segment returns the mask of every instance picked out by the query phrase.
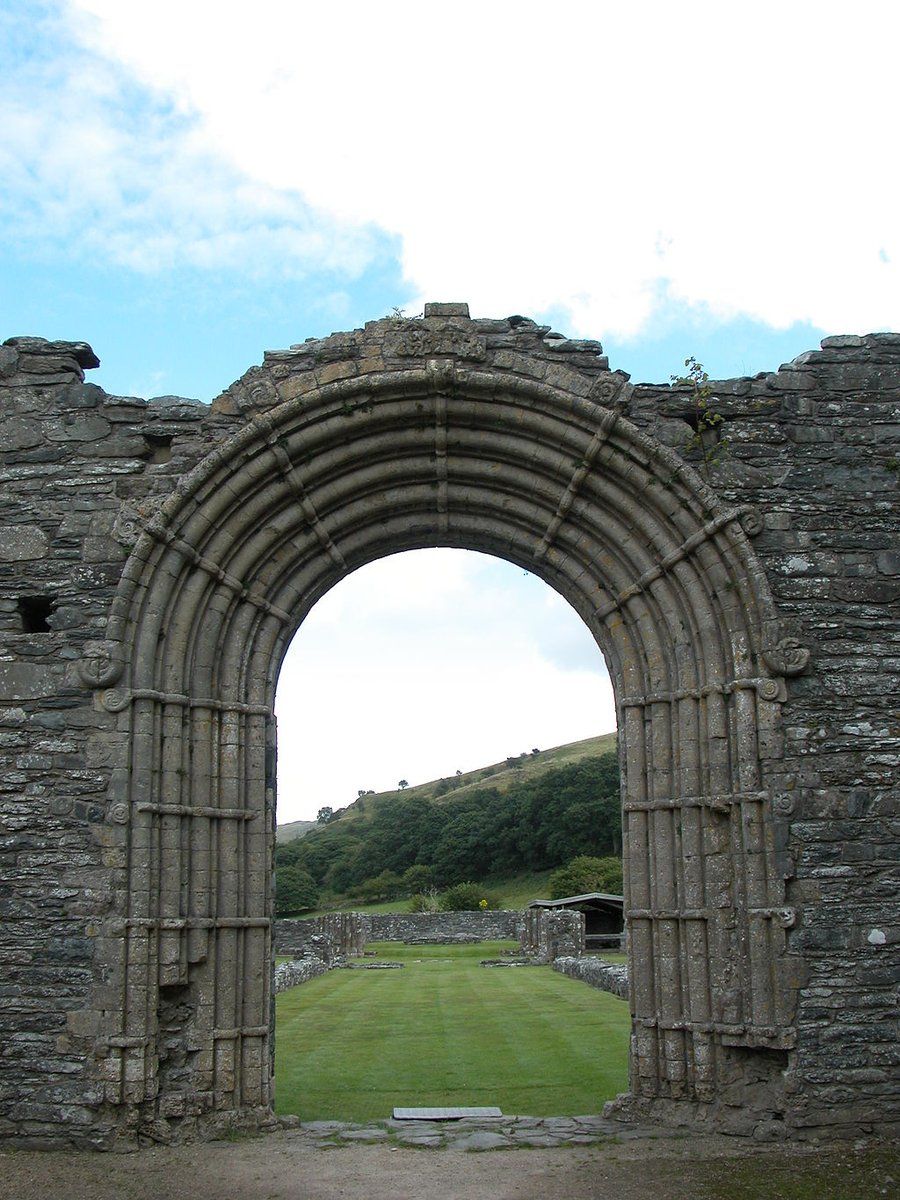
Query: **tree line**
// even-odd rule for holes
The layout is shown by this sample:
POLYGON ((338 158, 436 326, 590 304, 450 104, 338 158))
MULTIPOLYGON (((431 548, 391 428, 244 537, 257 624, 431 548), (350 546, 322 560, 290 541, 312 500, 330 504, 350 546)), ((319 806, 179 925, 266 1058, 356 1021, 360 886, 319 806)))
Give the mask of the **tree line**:
POLYGON ((403 795, 384 797, 351 819, 341 816, 276 849, 276 903, 282 913, 315 906, 320 891, 374 901, 468 882, 558 868, 578 856, 618 856, 621 848, 621 811, 617 755, 612 752, 549 769, 534 777, 513 782, 504 792, 495 787, 470 787, 461 796, 448 795, 439 803, 427 798, 403 795))

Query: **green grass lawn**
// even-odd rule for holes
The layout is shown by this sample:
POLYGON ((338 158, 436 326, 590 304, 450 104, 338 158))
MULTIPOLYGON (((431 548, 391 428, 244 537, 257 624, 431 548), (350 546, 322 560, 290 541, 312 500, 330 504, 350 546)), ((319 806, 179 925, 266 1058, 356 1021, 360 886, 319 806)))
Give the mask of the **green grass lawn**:
POLYGON ((385 959, 405 962, 403 969, 379 971, 337 970, 279 995, 276 1002, 276 1112, 298 1114, 303 1120, 328 1119, 363 1121, 389 1118, 393 1106, 497 1105, 507 1114, 546 1116, 598 1112, 604 1101, 627 1089, 627 1054, 630 1025, 627 1003, 544 967, 481 968, 479 959, 498 957, 515 943, 483 943, 465 946, 409 946, 382 943, 371 946, 385 959))

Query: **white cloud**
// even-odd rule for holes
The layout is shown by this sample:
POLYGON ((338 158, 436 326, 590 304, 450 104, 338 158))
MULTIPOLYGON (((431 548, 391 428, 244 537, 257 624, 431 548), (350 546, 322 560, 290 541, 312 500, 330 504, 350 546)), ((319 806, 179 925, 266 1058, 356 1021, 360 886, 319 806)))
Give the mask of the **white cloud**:
POLYGON ((86 258, 144 273, 189 266, 204 269, 239 269, 245 277, 296 277, 324 270, 352 277, 384 251, 383 234, 368 225, 342 222, 327 213, 315 212, 298 193, 246 175, 209 141, 195 115, 171 104, 171 98, 135 87, 121 63, 68 44, 57 23, 48 17, 37 33, 59 52, 52 54, 44 48, 12 64, 0 79, 0 105, 4 134, 0 150, 0 213, 8 243, 51 259, 64 250, 69 258, 86 258))
POLYGON ((72 6, 82 38, 195 120, 203 148, 264 189, 298 194, 339 222, 373 223, 402 238, 403 267, 419 298, 463 298, 482 314, 564 309, 580 333, 634 335, 666 301, 703 306, 722 319, 743 313, 780 327, 802 319, 833 330, 900 325, 900 239, 892 128, 897 105, 893 50, 900 32, 900 10, 891 2, 865 2, 851 22, 839 4, 613 4, 457 3, 450 8, 409 3, 313 6, 270 0, 255 4, 81 0, 72 6))

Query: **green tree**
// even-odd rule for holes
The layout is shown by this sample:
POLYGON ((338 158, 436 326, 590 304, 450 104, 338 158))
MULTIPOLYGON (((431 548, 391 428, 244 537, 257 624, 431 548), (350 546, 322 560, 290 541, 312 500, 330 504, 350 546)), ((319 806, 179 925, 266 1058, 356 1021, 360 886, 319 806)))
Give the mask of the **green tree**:
POLYGON ((296 865, 276 866, 275 877, 275 916, 286 916, 313 909, 318 902, 318 887, 309 872, 296 865))
POLYGON ((318 824, 326 824, 332 817, 334 813, 333 807, 329 806, 323 806, 318 810, 316 819, 318 824))
POLYGON ((354 891, 359 898, 367 902, 374 902, 394 900, 404 889, 400 878, 394 871, 384 870, 379 875, 364 880, 354 891))
POLYGON ((424 864, 414 864, 403 872, 401 880, 405 893, 411 896, 417 893, 424 893, 431 888, 434 882, 434 872, 431 866, 424 864))
POLYGON ((440 883, 454 883, 470 878, 482 878, 489 873, 493 854, 491 838, 492 824, 492 812, 478 806, 471 808, 467 805, 448 819, 435 849, 434 858, 440 883))
POLYGON ((600 892, 616 895, 622 892, 623 876, 622 860, 614 856, 596 857, 582 855, 574 858, 564 867, 554 873, 549 879, 550 899, 557 899, 593 892, 600 892))

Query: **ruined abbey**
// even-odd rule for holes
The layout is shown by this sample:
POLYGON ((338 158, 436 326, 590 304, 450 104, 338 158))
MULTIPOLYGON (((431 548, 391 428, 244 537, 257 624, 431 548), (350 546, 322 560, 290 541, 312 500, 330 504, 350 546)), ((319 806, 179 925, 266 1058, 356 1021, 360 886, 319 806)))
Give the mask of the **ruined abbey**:
POLYGON ((770 1137, 855 1136, 900 1128, 900 899, 897 870, 900 835, 900 334, 835 337, 770 374, 713 383, 704 397, 689 387, 635 385, 608 365, 597 342, 568 340, 527 319, 470 320, 465 304, 430 304, 421 319, 390 319, 269 354, 211 404, 111 396, 84 379, 97 360, 88 344, 13 337, 0 347, 0 1133, 17 1144, 107 1146, 139 1137, 169 1140, 270 1119, 272 1095, 272 863, 275 803, 274 685, 289 641, 315 602, 347 573, 393 552, 444 545, 495 554, 539 576, 575 607, 603 651, 615 690, 622 764, 632 1045, 630 1091, 617 1108, 643 1119, 770 1137))

